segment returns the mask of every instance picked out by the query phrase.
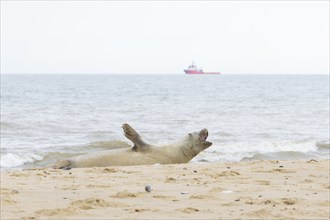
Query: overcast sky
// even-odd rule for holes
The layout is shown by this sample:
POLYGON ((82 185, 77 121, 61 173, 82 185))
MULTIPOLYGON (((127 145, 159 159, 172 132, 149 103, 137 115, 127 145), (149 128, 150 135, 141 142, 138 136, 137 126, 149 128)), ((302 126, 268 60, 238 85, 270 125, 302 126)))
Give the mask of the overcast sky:
POLYGON ((183 74, 183 70, 193 61, 205 71, 218 71, 229 74, 329 74, 329 1, 171 1, 69 1, 8 1, 1 1, 1 73, 160 73, 183 74))

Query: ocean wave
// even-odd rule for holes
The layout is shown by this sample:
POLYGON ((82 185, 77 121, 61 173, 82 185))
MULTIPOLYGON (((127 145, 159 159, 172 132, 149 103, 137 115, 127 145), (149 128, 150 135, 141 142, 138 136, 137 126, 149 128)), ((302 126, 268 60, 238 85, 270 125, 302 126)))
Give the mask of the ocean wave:
POLYGON ((1 120, 0 125, 1 129, 10 129, 13 128, 11 129, 18 127, 18 125, 14 123, 2 121, 1 120))
POLYGON ((326 143, 321 144, 311 140, 294 140, 292 141, 275 141, 271 142, 249 143, 238 142, 228 143, 216 143, 209 149, 204 152, 201 152, 197 157, 193 159, 193 162, 207 161, 211 162, 220 161, 232 161, 237 162, 247 160, 274 159, 299 159, 318 158, 322 158, 326 157, 323 153, 319 151, 320 146, 325 148, 330 146, 326 143))
POLYGON ((127 143, 128 142, 120 141, 99 141, 95 142, 92 142, 88 144, 82 146, 82 148, 95 149, 102 149, 106 150, 122 148, 132 147, 132 145, 127 143))
POLYGON ((97 150, 107 150, 123 148, 132 147, 133 145, 123 141, 119 141, 115 140, 116 141, 97 141, 84 144, 73 144, 63 145, 47 146, 48 149, 52 149, 52 150, 48 152, 66 153, 73 154, 79 153, 77 154, 87 153, 93 151, 93 152, 97 150))
POLYGON ((222 138, 223 137, 230 137, 234 135, 226 132, 217 132, 216 135, 222 138))
POLYGON ((1 167, 3 168, 7 168, 18 167, 23 165, 27 163, 32 163, 36 161, 44 159, 43 158, 43 156, 37 154, 31 153, 6 153, 8 154, 1 155, 1 167))
POLYGON ((263 142, 251 143, 241 142, 225 143, 221 143, 209 149, 211 151, 222 153, 235 153, 248 152, 257 153, 257 152, 261 153, 284 152, 288 151, 303 152, 317 151, 316 142, 311 140, 286 140, 284 141, 277 141, 263 142))
POLYGON ((327 141, 319 141, 321 142, 317 142, 316 145, 319 149, 330 149, 330 143, 327 141))
POLYGON ((264 153, 256 153, 251 156, 245 157, 242 158, 241 161, 261 160, 276 160, 280 159, 283 160, 302 159, 306 159, 318 157, 316 154, 312 153, 308 153, 291 151, 284 151, 286 152, 282 152, 264 153))

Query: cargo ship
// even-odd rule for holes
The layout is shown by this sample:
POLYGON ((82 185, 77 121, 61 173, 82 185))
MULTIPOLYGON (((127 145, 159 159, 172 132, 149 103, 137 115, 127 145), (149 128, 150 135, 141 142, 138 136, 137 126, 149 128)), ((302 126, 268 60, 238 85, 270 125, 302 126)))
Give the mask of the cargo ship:
POLYGON ((194 62, 191 63, 193 64, 187 67, 189 68, 185 69, 184 68, 184 72, 187 74, 222 74, 219 72, 205 72, 200 68, 201 69, 196 68, 198 67, 194 65, 194 62))

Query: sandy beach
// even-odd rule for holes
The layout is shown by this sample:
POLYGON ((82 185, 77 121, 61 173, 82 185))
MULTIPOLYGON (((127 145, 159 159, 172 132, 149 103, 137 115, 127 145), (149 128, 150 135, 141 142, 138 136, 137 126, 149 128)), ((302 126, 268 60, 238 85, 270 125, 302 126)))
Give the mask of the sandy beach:
POLYGON ((257 161, 233 163, 194 163, 175 165, 132 166, 122 167, 88 168, 65 170, 58 170, 46 168, 10 171, 1 171, 1 219, 179 219, 183 218, 188 219, 330 219, 329 205, 330 190, 329 177, 329 160, 317 161, 257 161), (145 185, 150 185, 151 192, 145 191, 145 185))

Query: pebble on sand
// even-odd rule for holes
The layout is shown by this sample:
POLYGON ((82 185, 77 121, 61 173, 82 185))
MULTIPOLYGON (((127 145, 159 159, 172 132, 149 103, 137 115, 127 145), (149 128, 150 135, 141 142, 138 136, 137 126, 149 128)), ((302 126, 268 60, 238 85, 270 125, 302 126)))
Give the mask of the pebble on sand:
POLYGON ((145 191, 149 192, 153 191, 152 190, 150 185, 146 185, 145 187, 145 191))

